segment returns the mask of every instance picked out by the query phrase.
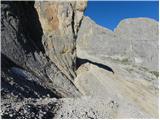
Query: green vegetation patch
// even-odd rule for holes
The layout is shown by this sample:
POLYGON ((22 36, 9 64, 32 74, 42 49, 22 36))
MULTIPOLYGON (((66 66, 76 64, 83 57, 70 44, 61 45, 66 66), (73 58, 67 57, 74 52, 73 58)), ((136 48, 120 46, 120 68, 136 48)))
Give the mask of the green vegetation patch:
POLYGON ((129 62, 130 62, 128 58, 120 59, 114 59, 112 58, 113 61, 116 62, 124 64, 129 64, 129 62))
POLYGON ((155 71, 150 71, 150 73, 154 74, 158 79, 159 76, 159 72, 155 71))

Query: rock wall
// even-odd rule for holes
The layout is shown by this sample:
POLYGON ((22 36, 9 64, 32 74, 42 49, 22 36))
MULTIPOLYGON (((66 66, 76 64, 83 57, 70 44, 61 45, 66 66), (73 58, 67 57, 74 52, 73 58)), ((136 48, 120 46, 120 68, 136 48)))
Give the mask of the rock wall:
POLYGON ((108 29, 102 27, 98 25, 89 18, 85 17, 83 21, 78 35, 77 42, 77 56, 83 58, 88 57, 84 55, 86 54, 93 55, 97 58, 106 59, 111 59, 111 61, 119 62, 124 63, 131 63, 135 65, 139 65, 153 71, 158 71, 158 24, 159 23, 154 20, 147 18, 133 18, 122 20, 119 24, 117 28, 115 28, 114 32, 108 29))
POLYGON ((76 40, 77 34, 81 21, 83 18, 83 13, 86 7, 87 3, 88 2, 82 1, 80 2, 76 1, 74 2, 42 2, 37 2, 35 5, 36 9, 37 9, 44 34, 42 39, 45 50, 47 55, 56 65, 68 78, 68 79, 73 80, 76 76, 75 72, 76 62, 76 40))
POLYGON ((146 18, 129 18, 131 19, 122 20, 114 31, 117 37, 118 41, 127 41, 123 44, 130 43, 125 46, 129 45, 128 46, 128 48, 126 47, 127 51, 129 51, 124 54, 130 54, 129 59, 135 64, 143 66, 153 71, 158 71, 159 67, 158 58, 159 44, 158 46, 159 40, 159 35, 158 37, 159 31, 158 26, 158 22, 152 19, 146 18))
POLYGON ((116 118, 158 118, 158 89, 159 91, 158 82, 159 75, 158 68, 158 48, 159 50, 158 41, 158 23, 154 20, 147 18, 135 18, 122 20, 114 31, 104 28, 98 25, 88 17, 84 17, 78 34, 77 43, 77 56, 80 61, 78 66, 77 75, 75 82, 76 87, 80 90, 83 95, 95 97, 103 99, 110 98, 118 104, 118 106, 116 114, 116 118))
MULTIPOLYGON (((2 72, 5 74, 2 74, 3 80, 9 84, 11 80, 16 83, 16 78, 12 80, 9 78, 14 76, 10 74, 12 68, 16 67, 16 69, 13 69, 15 75, 18 76, 22 71, 29 72, 39 80, 32 79, 39 85, 50 90, 55 94, 60 97, 72 96, 79 96, 80 94, 72 82, 75 75, 74 71, 75 67, 75 40, 76 32, 72 32, 78 30, 81 19, 82 19, 83 13, 86 3, 81 5, 79 5, 75 2, 62 3, 56 2, 45 2, 42 6, 40 2, 36 2, 36 6, 41 5, 41 13, 37 13, 38 9, 36 10, 34 6, 35 2, 11 2, 3 1, 1 9, 2 11, 1 19, 2 28, 1 30, 2 34, 1 38, 2 40, 2 49, 1 53, 2 59, 2 72), (44 18, 45 22, 44 23, 41 16, 45 14, 44 18), (73 15, 74 16, 80 19, 74 19, 73 15), (18 72, 16 71, 18 67, 18 72), (53 43, 55 47, 53 47, 53 43)), ((24 76, 20 76, 22 80, 24 76)), ((18 87, 23 88, 21 85, 18 87)))

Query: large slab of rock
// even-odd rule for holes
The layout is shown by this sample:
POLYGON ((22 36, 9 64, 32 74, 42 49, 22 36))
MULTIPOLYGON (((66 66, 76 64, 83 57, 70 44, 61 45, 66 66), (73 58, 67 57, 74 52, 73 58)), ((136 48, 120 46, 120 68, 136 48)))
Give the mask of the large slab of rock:
POLYGON ((152 71, 158 71, 158 22, 154 20, 147 18, 133 18, 122 20, 119 24, 117 28, 115 28, 114 32, 108 29, 102 27, 98 25, 94 22, 88 17, 85 17, 82 22, 82 24, 78 35, 77 42, 77 56, 81 58, 85 58, 88 56, 83 54, 87 54, 92 55, 98 58, 108 58, 119 61, 129 63, 131 63, 145 67, 152 71))
MULTIPOLYGON (((113 64, 114 68, 114 70, 113 68, 114 73, 103 67, 103 68, 99 65, 93 64, 88 62, 80 66, 77 71, 77 77, 75 81, 75 84, 80 91, 81 91, 83 95, 88 96, 90 96, 102 99, 106 99, 110 98, 112 100, 117 102, 118 103, 118 107, 115 118, 157 118, 158 116, 158 89, 159 91, 158 84, 158 78, 154 75, 145 69, 143 69, 139 67, 135 67, 131 65, 124 65, 116 63, 111 63, 109 64, 113 64)), ((105 60, 104 60, 103 64, 104 65, 105 64, 105 60)))
POLYGON ((44 34, 42 39, 46 54, 56 65, 68 78, 68 79, 73 80, 76 76, 74 70, 75 72, 76 53, 76 39, 79 26, 83 17, 83 13, 86 7, 87 3, 86 1, 72 1, 74 2, 69 1, 65 1, 61 2, 59 1, 51 2, 53 1, 47 2, 42 1, 44 2, 36 2, 35 6, 38 13, 44 34))

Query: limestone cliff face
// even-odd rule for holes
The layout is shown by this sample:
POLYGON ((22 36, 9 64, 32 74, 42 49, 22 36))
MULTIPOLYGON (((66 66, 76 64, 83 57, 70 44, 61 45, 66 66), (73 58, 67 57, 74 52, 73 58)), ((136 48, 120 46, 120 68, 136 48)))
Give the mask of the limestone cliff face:
POLYGON ((43 34, 43 39, 42 39, 46 54, 56 65, 68 78, 68 79, 73 80, 76 76, 74 71, 75 71, 76 64, 75 66, 76 58, 76 40, 77 34, 81 21, 83 18, 83 13, 86 7, 87 3, 86 1, 80 1, 82 2, 75 1, 73 2, 36 2, 35 6, 38 12, 44 35, 43 34))

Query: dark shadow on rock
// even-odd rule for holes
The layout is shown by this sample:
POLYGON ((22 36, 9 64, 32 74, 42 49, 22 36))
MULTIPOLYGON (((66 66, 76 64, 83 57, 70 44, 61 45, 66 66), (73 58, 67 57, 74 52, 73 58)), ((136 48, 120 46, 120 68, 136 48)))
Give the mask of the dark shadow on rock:
MULTIPOLYGON (((2 89, 4 89, 10 93, 13 93, 15 95, 20 95, 20 97, 25 98, 33 98, 46 97, 48 95, 52 98, 60 98, 60 97, 56 95, 51 91, 48 89, 43 87, 32 80, 32 81, 29 80, 23 77, 13 73, 9 73, 11 74, 4 77, 6 78, 2 77, 1 76, 1 81, 2 89), (8 77, 12 77, 12 79, 14 83, 15 84, 10 84, 10 82, 6 80, 4 80, 8 77)), ((3 92, 2 93, 3 95, 3 92)))
MULTIPOLYGON (((20 2, 15 2, 17 6, 19 7, 17 11, 18 11, 18 14, 20 18, 20 23, 18 27, 18 32, 19 34, 23 33, 25 36, 27 40, 28 41, 24 41, 26 42, 24 43, 21 42, 23 47, 24 47, 26 51, 27 49, 27 52, 32 52, 32 53, 36 51, 36 52, 40 52, 44 53, 44 48, 42 44, 42 38, 43 32, 40 21, 39 22, 39 17, 37 12, 35 8, 34 7, 34 1, 26 2, 22 1, 24 2, 20 2), (16 3, 19 3, 19 6, 18 4, 16 3)), ((21 36, 20 34, 19 36, 21 36)))
POLYGON ((2 71, 6 71, 12 67, 17 67, 22 69, 22 67, 18 65, 11 60, 5 55, 2 53, 1 54, 1 69, 2 71))
POLYGON ((85 59, 77 58, 76 61, 76 68, 78 69, 82 64, 86 63, 90 63, 95 65, 101 68, 111 72, 114 74, 114 72, 112 68, 108 66, 104 65, 100 63, 93 62, 89 60, 85 59))
POLYGON ((26 103, 20 106, 19 109, 15 109, 11 107, 10 108, 8 107, 6 111, 4 112, 6 113, 1 115, 2 119, 25 119, 23 118, 28 119, 53 119, 55 115, 54 110, 57 110, 56 103, 52 102, 54 103, 47 103, 49 104, 45 103, 39 104, 37 105, 33 103, 26 103), (11 115, 12 113, 12 117, 11 115))
MULTIPOLYGON (((1 84, 2 89, 3 89, 11 93, 12 92, 18 95, 19 94, 26 98, 30 97, 32 98, 36 98, 40 97, 47 96, 47 94, 51 97, 57 98, 61 98, 59 96, 55 94, 50 90, 46 88, 45 87, 40 85, 39 83, 34 80, 36 80, 40 81, 40 79, 39 79, 31 73, 24 75, 26 74, 21 74, 20 72, 16 72, 16 70, 12 68, 16 68, 22 71, 28 72, 16 64, 3 54, 1 52, 2 63, 1 68, 2 68, 1 74, 2 72, 1 79, 1 84), (14 84, 12 85, 10 84, 11 80, 14 84)), ((3 92, 2 93, 3 95, 3 92)))
POLYGON ((24 90, 26 91, 26 90, 28 91, 26 95, 25 93, 26 98, 29 94, 30 97, 37 97, 35 96, 39 97, 38 96, 40 97, 45 96, 46 98, 47 94, 52 98, 54 97, 55 98, 59 98, 59 96, 55 95, 53 92, 48 89, 43 87, 35 82, 35 81, 31 79, 31 80, 26 79, 25 77, 20 75, 21 74, 16 74, 16 73, 12 71, 10 74, 11 74, 11 76, 17 81, 13 81, 17 84, 22 87, 23 87, 24 90))
MULTIPOLYGON (((26 53, 42 52, 43 54, 45 50, 42 43, 42 38, 43 32, 40 21, 39 20, 38 14, 35 8, 34 7, 34 1, 2 1, 1 3, 2 5, 2 9, 1 7, 2 12, 6 17, 5 16, 5 21, 10 25, 13 30, 12 30, 8 32, 13 32, 9 34, 16 34, 16 38, 18 43, 19 43, 26 53), (13 31, 14 29, 15 33, 13 31)), ((4 26, 7 27, 9 26, 4 26)), ((16 41, 15 39, 14 41, 16 41)))

